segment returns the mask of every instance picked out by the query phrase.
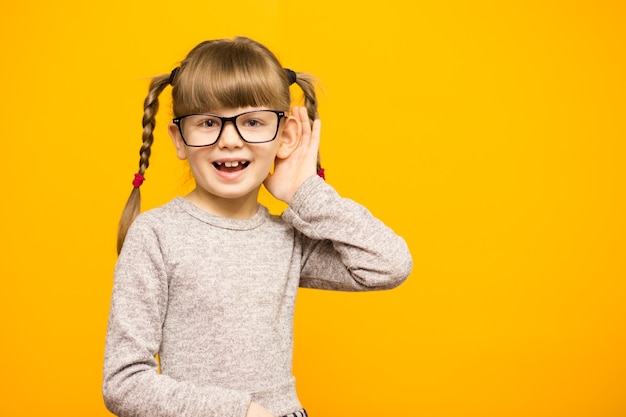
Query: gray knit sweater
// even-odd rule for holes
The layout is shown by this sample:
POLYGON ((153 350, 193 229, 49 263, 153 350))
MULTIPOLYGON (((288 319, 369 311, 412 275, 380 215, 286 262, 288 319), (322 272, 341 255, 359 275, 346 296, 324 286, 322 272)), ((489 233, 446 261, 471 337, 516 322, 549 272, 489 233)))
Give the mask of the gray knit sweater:
POLYGON ((131 226, 116 266, 104 362, 103 394, 107 408, 117 416, 176 417, 244 417, 250 401, 257 401, 278 417, 301 409, 292 374, 293 321, 294 305, 298 287, 353 291, 388 289, 399 285, 411 272, 412 260, 404 240, 355 202, 340 197, 331 186, 316 176, 305 182, 296 193, 290 205, 280 217, 272 215, 262 206, 252 218, 241 220, 222 218, 209 214, 180 197, 163 206, 140 215, 131 226))

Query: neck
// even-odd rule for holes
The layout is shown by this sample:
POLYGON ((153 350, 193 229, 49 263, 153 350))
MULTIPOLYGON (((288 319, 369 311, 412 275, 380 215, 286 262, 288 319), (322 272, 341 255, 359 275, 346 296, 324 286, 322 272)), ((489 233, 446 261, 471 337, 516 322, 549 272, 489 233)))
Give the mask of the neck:
POLYGON ((220 217, 235 219, 247 219, 252 217, 258 212, 258 192, 235 198, 224 198, 209 194, 197 188, 184 197, 189 201, 201 209, 220 217))

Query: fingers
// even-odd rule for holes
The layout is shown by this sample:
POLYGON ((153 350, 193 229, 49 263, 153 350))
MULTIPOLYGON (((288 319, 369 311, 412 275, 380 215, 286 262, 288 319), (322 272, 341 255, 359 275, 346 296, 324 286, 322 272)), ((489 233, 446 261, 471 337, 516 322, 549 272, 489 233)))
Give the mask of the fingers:
POLYGON ((306 108, 294 106, 292 109, 292 114, 300 121, 300 132, 302 140, 304 146, 313 146, 319 149, 319 144, 321 128, 321 120, 319 119, 314 120, 312 127, 311 125, 306 108))
POLYGON ((322 124, 320 119, 316 119, 313 124, 313 125, 311 133, 311 138, 312 142, 316 145, 316 148, 319 148, 320 139, 321 135, 321 124, 322 124))
POLYGON ((300 123, 300 134, 303 139, 307 140, 310 134, 311 129, 310 125, 310 121, 305 107, 294 107, 293 112, 296 116, 300 123))

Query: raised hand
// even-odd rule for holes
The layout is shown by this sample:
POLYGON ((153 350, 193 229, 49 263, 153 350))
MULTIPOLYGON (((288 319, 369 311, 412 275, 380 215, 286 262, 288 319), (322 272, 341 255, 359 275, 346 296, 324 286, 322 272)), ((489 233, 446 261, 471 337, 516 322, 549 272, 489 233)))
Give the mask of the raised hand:
POLYGON ((299 142, 296 148, 284 158, 277 157, 275 161, 274 170, 273 174, 267 177, 264 183, 269 192, 276 198, 289 204, 295 192, 305 180, 314 175, 316 175, 318 154, 320 141, 321 122, 319 119, 315 120, 312 127, 305 107, 292 107, 292 116, 295 118, 298 125, 296 134, 299 142))

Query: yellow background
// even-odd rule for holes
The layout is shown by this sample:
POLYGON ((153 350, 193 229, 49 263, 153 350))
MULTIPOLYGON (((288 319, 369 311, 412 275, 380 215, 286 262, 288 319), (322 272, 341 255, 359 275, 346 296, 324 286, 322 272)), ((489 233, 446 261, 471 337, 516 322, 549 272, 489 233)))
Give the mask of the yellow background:
MULTIPOLYGON (((625 213, 626 6, 620 1, 421 1, 389 0, 382 2, 294 1, 25 1, 5 3, 0 14, 2 139, 0 173, 2 183, 0 327, 0 416, 107 416, 100 394, 101 367, 115 252, 116 225, 138 163, 142 109, 148 77, 170 71, 196 43, 206 39, 246 35, 266 43, 290 69, 315 73, 322 80, 323 158, 328 180, 341 194, 361 202, 408 240, 415 268, 407 283, 394 291, 364 295, 302 290, 296 314, 295 370, 301 399, 313 417, 354 416, 501 417, 626 417, 626 240, 625 213)), ((164 127, 171 113, 164 101, 144 193, 144 210, 163 203, 182 191, 187 171, 176 159, 164 127)))

